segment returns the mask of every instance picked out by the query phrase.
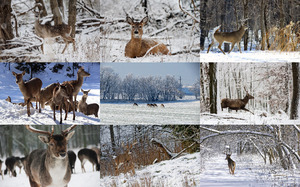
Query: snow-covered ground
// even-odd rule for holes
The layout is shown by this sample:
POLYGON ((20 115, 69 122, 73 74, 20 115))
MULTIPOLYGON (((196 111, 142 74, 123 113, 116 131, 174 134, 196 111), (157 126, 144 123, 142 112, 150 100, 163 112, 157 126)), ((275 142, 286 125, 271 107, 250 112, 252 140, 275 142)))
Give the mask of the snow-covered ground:
MULTIPOLYGON (((71 179, 68 185, 70 187, 99 187, 100 185, 100 173, 95 171, 93 173, 92 165, 91 163, 87 161, 84 166, 86 170, 86 173, 82 173, 81 169, 81 165, 80 161, 77 156, 77 158, 75 164, 75 174, 72 174, 71 179)), ((9 177, 8 175, 4 175, 4 180, 0 179, 0 186, 3 187, 30 187, 29 180, 22 167, 21 172, 21 174, 19 174, 19 168, 16 168, 17 176, 18 177, 9 177)), ((69 149, 74 151, 76 155, 79 150, 80 149, 69 149)), ((5 164, 2 165, 2 170, 6 169, 5 168, 5 164)), ((1 160, 5 160, 5 157, 4 159, 1 160)))
POLYGON ((142 169, 136 170, 135 169, 136 175, 132 176, 128 174, 121 174, 118 176, 107 176, 100 179, 100 187, 114 186, 115 183, 117 187, 136 186, 155 186, 178 187, 186 186, 195 187, 200 187, 200 176, 199 178, 200 170, 199 168, 200 164, 200 156, 199 152, 193 154, 189 154, 172 160, 168 160, 148 166, 142 169))
MULTIPOLYGON (((21 73, 19 70, 15 69, 16 63, 12 63, 10 72, 8 69, 7 64, 1 63, 0 66, 1 77, 0 84, 0 124, 45 124, 50 125, 55 124, 59 124, 59 120, 60 116, 59 111, 56 112, 56 121, 53 120, 53 112, 49 106, 45 106, 41 113, 38 113, 38 110, 31 108, 30 110, 32 115, 29 118, 27 115, 27 108, 4 101, 9 95, 11 98, 13 103, 17 103, 24 102, 24 98, 18 86, 15 82, 15 78, 12 74, 12 70, 17 73, 21 73)), ((91 75, 90 77, 86 77, 82 86, 82 89, 86 90, 91 89, 88 96, 87 101, 88 104, 92 103, 96 103, 100 104, 100 63, 83 63, 82 66, 85 67, 85 71, 89 72, 91 75)), ((65 75, 70 72, 66 71, 67 67, 64 67, 62 73, 54 73, 50 70, 56 63, 49 63, 43 72, 34 75, 42 80, 43 84, 42 89, 52 83, 61 82, 69 80, 74 80, 78 77, 69 78, 65 75)), ((100 119, 95 117, 94 115, 86 116, 82 113, 76 112, 76 119, 77 120, 73 121, 73 111, 68 116, 67 120, 63 120, 63 124, 100 124, 100 119)), ((82 94, 83 93, 79 92, 77 97, 77 101, 81 101, 82 94)), ((28 80, 30 75, 26 74, 23 76, 23 80, 28 80)), ((97 115, 100 116, 100 109, 97 115)), ((65 114, 63 110, 63 119, 65 114)), ((75 72, 76 76, 77 76, 77 72, 75 72)), ((33 104, 35 108, 35 103, 33 103, 33 104)))
POLYGON ((200 120, 200 115, 199 117, 200 109, 200 102, 192 97, 186 96, 184 100, 179 100, 176 102, 164 102, 164 107, 160 107, 161 102, 156 103, 159 107, 147 107, 147 103, 138 103, 139 106, 133 106, 133 103, 101 103, 101 124, 155 124, 199 124, 200 120))
POLYGON ((300 62, 300 52, 291 52, 269 51, 242 51, 242 53, 241 53, 237 50, 233 50, 229 55, 227 52, 225 56, 219 49, 216 49, 207 53, 207 47, 206 50, 200 52, 200 62, 300 62))
POLYGON ((229 113, 224 111, 218 114, 202 113, 200 113, 200 124, 206 124, 204 125, 214 124, 212 125, 223 124, 227 125, 234 124, 249 124, 253 125, 272 124, 299 124, 300 120, 290 120, 288 115, 284 114, 286 113, 280 114, 267 114, 267 117, 263 116, 262 117, 263 112, 255 112, 254 110, 254 115, 248 112, 241 111, 235 112, 237 111, 232 111, 229 113))
POLYGON ((208 158, 202 158, 204 161, 203 170, 200 174, 200 181, 201 187, 213 187, 217 186, 224 187, 228 187, 237 186, 242 187, 246 186, 255 187, 280 186, 284 187, 293 186, 300 186, 300 172, 296 170, 294 171, 285 171, 279 168, 276 168, 276 165, 265 164, 262 158, 255 155, 245 155, 237 156, 234 153, 231 157, 236 163, 235 175, 230 175, 229 173, 227 160, 225 160, 225 155, 220 155, 212 156, 208 158))

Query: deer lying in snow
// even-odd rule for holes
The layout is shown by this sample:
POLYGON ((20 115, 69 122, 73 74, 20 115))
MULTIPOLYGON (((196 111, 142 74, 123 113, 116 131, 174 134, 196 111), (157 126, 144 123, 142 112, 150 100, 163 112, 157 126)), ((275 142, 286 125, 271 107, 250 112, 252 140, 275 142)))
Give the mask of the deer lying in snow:
POLYGON ((99 105, 95 103, 89 104, 86 103, 86 101, 88 96, 88 92, 91 90, 85 91, 82 89, 80 90, 84 93, 81 100, 78 105, 79 111, 80 112, 81 112, 86 115, 95 115, 95 117, 98 117, 99 105))
MULTIPOLYGON (((5 100, 15 105, 19 105, 23 107, 27 105, 24 103, 15 103, 11 102, 11 98, 9 95, 5 100)), ((32 102, 30 102, 30 107, 33 108, 32 102)))
POLYGON ((254 97, 247 92, 246 91, 246 96, 242 99, 227 99, 229 98, 222 99, 221 104, 222 112, 223 110, 223 108, 227 108, 227 107, 232 110, 236 110, 237 113, 237 110, 244 110, 249 112, 253 114, 254 114, 254 113, 245 108, 246 104, 248 103, 249 99, 254 99, 254 97))

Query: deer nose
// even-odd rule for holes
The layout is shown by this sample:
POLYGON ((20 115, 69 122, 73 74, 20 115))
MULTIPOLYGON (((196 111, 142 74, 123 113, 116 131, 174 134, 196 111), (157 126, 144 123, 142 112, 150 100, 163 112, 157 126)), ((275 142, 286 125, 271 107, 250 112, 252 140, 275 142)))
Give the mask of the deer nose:
POLYGON ((134 34, 138 34, 138 31, 134 31, 134 34))
POLYGON ((66 152, 61 152, 58 154, 62 157, 65 157, 66 156, 66 152))

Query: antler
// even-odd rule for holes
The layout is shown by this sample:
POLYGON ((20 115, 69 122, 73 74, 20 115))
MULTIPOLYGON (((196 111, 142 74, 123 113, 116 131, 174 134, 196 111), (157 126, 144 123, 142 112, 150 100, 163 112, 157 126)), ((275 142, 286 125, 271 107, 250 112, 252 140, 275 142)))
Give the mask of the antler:
POLYGON ((67 134, 78 125, 73 125, 68 128, 62 131, 62 135, 66 135, 67 134))
POLYGON ((33 128, 31 125, 25 125, 26 128, 30 131, 36 133, 44 134, 50 136, 52 136, 54 132, 54 128, 52 125, 52 130, 51 134, 50 132, 37 129, 33 128))

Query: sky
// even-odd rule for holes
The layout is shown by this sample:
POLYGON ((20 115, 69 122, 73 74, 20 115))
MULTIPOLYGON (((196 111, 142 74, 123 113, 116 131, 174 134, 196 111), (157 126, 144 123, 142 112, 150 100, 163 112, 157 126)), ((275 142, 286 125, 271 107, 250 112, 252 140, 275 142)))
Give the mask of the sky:
POLYGON ((185 86, 189 86, 193 85, 200 76, 200 63, 101 63, 101 67, 99 68, 105 67, 109 67, 113 69, 116 74, 117 72, 122 79, 126 76, 126 75, 131 74, 138 77, 159 76, 163 76, 163 77, 167 75, 176 76, 174 77, 179 79, 180 75, 182 79, 182 84, 185 86))

